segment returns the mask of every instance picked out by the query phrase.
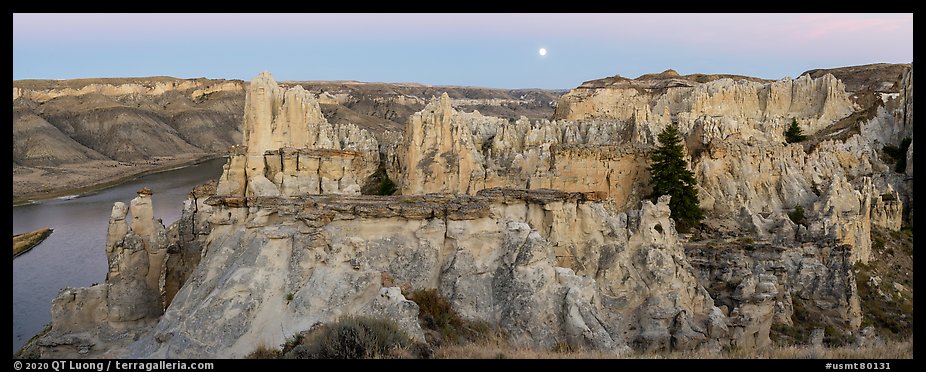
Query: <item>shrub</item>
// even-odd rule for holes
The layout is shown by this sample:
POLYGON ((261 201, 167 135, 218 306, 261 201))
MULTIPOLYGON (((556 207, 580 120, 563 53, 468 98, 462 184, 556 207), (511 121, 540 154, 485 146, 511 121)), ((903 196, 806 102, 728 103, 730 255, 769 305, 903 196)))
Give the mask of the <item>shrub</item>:
POLYGON ((448 300, 439 294, 436 289, 427 289, 423 290, 418 290, 410 293, 408 298, 418 304, 419 308, 419 317, 424 321, 426 328, 439 331, 444 338, 455 338, 455 330, 461 327, 463 322, 459 315, 452 307, 448 300))
POLYGON ((412 291, 406 298, 417 303, 419 307, 419 324, 425 329, 437 332, 440 336, 441 340, 457 344, 465 342, 471 342, 486 338, 492 331, 491 327, 484 322, 465 320, 459 315, 446 298, 439 294, 436 288, 412 291))
POLYGON ((806 221, 805 212, 804 208, 800 205, 796 205, 792 211, 787 214, 790 220, 796 224, 804 225, 806 221))
POLYGON ((396 351, 415 346, 412 341, 393 321, 366 317, 348 317, 331 324, 317 326, 309 331, 300 344, 295 346, 292 350, 285 354, 285 358, 302 359, 357 359, 383 357, 387 357, 396 351))
POLYGON ((395 184, 386 174, 380 183, 378 190, 378 195, 391 195, 393 194, 398 190, 395 184))

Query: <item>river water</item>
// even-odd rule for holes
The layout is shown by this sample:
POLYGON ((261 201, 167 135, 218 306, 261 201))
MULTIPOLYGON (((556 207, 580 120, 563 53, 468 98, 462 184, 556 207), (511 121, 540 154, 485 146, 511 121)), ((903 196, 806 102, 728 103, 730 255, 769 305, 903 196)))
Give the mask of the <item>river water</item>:
POLYGON ((127 203, 136 196, 136 191, 143 187, 149 187, 153 192, 152 198, 155 218, 160 218, 167 227, 179 218, 183 203, 192 188, 220 176, 225 159, 219 158, 188 167, 141 177, 133 181, 88 195, 68 200, 56 199, 13 208, 13 234, 28 232, 43 227, 50 227, 55 231, 43 242, 28 252, 13 260, 13 353, 49 322, 51 302, 60 289, 67 287, 82 287, 105 281, 107 262, 105 255, 105 241, 109 216, 114 202, 121 201, 127 203))

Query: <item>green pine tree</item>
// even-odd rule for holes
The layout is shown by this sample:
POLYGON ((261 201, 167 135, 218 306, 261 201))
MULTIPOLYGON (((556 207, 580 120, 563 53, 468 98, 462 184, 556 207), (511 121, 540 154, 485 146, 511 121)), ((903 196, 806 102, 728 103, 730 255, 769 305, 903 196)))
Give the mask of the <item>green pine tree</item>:
POLYGON ((792 118, 792 123, 785 132, 785 136, 787 143, 795 143, 805 141, 806 137, 803 133, 795 118, 792 118))
POLYGON ((671 195, 670 208, 673 217, 677 223, 678 230, 683 232, 696 225, 703 219, 703 212, 699 204, 697 191, 694 187, 696 183, 693 172, 687 169, 687 164, 678 129, 671 125, 658 135, 660 145, 656 148, 651 157, 652 163, 649 169, 651 176, 651 185, 653 190, 649 197, 656 198, 662 195, 671 195))

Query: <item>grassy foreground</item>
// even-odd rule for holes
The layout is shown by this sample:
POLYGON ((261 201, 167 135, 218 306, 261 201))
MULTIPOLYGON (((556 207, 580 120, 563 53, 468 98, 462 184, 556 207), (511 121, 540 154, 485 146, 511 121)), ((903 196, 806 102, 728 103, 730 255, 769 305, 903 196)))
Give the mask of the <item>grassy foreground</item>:
POLYGON ((911 359, 913 355, 913 342, 911 338, 903 341, 888 341, 881 345, 862 347, 850 346, 832 347, 788 346, 777 346, 759 350, 709 351, 701 351, 645 353, 630 351, 622 353, 612 353, 589 351, 569 351, 561 352, 512 347, 506 343, 479 343, 460 345, 448 345, 437 348, 432 357, 439 359, 628 359, 793 359, 911 359))
POLYGON ((550 348, 535 348, 520 346, 506 335, 480 322, 469 321, 459 317, 447 301, 434 290, 420 290, 409 293, 409 297, 420 303, 419 322, 426 340, 415 340, 390 319, 348 316, 327 324, 316 324, 308 330, 294 334, 278 347, 260 344, 245 358, 256 359, 643 359, 911 359, 913 355, 913 337, 867 339, 864 347, 853 344, 834 344, 827 346, 789 345, 785 344, 752 350, 723 350, 719 347, 715 350, 642 352, 629 349, 613 352, 576 350, 563 343, 550 348))

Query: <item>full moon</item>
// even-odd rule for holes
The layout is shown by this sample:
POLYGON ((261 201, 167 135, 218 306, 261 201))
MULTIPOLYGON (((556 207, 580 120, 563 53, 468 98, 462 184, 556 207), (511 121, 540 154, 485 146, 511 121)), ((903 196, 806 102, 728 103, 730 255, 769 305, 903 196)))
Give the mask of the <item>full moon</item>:
POLYGON ((545 56, 547 54, 547 50, 544 48, 540 48, 538 52, 540 56, 545 56))

